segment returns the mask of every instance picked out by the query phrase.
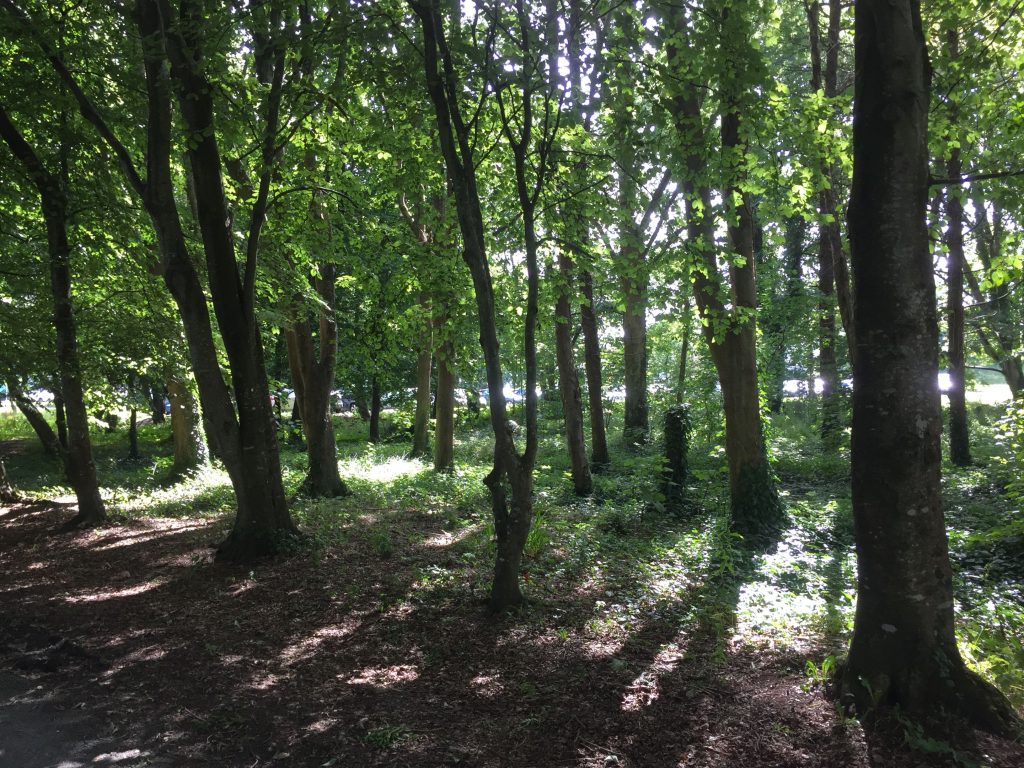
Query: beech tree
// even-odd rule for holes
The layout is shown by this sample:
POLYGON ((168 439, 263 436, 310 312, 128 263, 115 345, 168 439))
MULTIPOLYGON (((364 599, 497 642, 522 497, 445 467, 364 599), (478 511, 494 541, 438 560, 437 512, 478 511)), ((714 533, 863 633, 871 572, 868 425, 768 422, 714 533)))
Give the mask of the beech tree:
POLYGON ((856 7, 856 78, 854 112, 854 176, 849 216, 854 280, 855 323, 858 349, 854 364, 852 471, 854 522, 858 568, 858 592, 854 632, 847 661, 841 672, 842 687, 863 714, 878 706, 898 706, 912 715, 930 715, 944 709, 993 730, 1009 733, 1017 721, 1011 705, 992 687, 966 668, 956 644, 951 570, 941 496, 941 418, 938 385, 938 334, 933 273, 927 232, 929 68, 918 0, 891 2, 863 0, 856 7))

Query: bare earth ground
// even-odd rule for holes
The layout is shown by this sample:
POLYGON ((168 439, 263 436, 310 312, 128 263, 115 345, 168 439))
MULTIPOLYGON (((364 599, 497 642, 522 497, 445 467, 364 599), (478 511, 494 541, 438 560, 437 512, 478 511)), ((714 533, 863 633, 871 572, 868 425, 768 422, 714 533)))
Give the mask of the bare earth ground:
MULTIPOLYGON (((819 690, 808 690, 803 657, 713 644, 698 629, 681 633, 678 621, 656 616, 620 641, 596 642, 586 628, 599 594, 532 594, 533 606, 517 616, 493 620, 482 609, 483 594, 465 582, 451 553, 453 538, 439 517, 403 511, 402 528, 388 557, 355 538, 316 557, 305 554, 248 568, 213 563, 210 544, 222 538, 225 524, 189 519, 131 521, 73 534, 54 532, 73 510, 55 504, 24 504, 0 510, 0 768, 96 765, 140 766, 575 766, 582 768, 620 766, 903 766, 951 764, 950 755, 929 756, 901 747, 902 733, 867 735, 857 723, 844 722, 819 690), (419 576, 426 567, 452 572, 451 589, 424 587, 419 576)), ((1024 767, 1024 746, 976 735, 983 765, 1024 767)))

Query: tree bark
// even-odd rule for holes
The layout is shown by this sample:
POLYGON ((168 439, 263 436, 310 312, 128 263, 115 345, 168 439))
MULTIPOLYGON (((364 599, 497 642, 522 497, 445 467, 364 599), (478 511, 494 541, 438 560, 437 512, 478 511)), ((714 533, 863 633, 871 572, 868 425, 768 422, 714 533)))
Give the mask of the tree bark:
POLYGON ((334 386, 338 338, 336 316, 336 266, 324 263, 320 265, 312 283, 320 300, 318 331, 319 349, 315 351, 310 323, 305 319, 305 308, 298 297, 296 314, 285 333, 297 404, 299 408, 306 439, 308 470, 301 487, 301 493, 312 498, 331 498, 349 495, 349 490, 339 474, 336 443, 331 405, 331 395, 334 386))
POLYGON ((587 458, 583 427, 582 402, 573 346, 571 305, 569 296, 572 282, 572 262, 568 254, 559 249, 558 256, 559 280, 555 311, 555 340, 559 387, 563 411, 563 418, 570 461, 572 479, 574 491, 581 496, 589 495, 593 489, 593 482, 587 458))
POLYGON ((371 397, 369 417, 369 442, 376 444, 380 442, 380 425, 382 406, 382 395, 380 385, 377 376, 374 374, 371 384, 371 397))
MULTIPOLYGON (((471 135, 458 102, 458 81, 436 0, 421 2, 410 0, 409 5, 421 20, 426 86, 436 117, 439 142, 454 195, 463 244, 463 258, 472 275, 489 391, 489 414, 495 441, 492 470, 485 479, 491 498, 497 546, 489 609, 499 612, 521 604, 523 599, 519 578, 522 553, 532 520, 533 467, 537 448, 536 419, 537 406, 535 345, 531 337, 535 329, 537 284, 535 241, 531 243, 532 216, 524 209, 529 280, 525 343, 526 359, 526 445, 522 456, 518 453, 509 427, 497 330, 494 294, 485 244, 483 219, 477 186, 471 135), (506 493, 506 480, 513 497, 509 500, 506 493)), ((522 169, 517 150, 517 188, 522 202, 522 169)), ((529 98, 520 106, 529 109, 529 98)))
MULTIPOLYGON (((12 401, 29 423, 39 440, 45 453, 52 458, 60 459, 63 465, 65 448, 61 443, 57 435, 44 416, 21 388, 20 383, 12 376, 8 376, 7 381, 9 394, 12 401)), ((67 476, 66 466, 65 475, 67 476)))
MULTIPOLYGON (((434 470, 438 472, 450 472, 454 467, 455 381, 454 362, 454 345, 451 339, 446 337, 440 346, 437 357, 437 376, 436 411, 434 441, 434 470)), ((439 327, 447 333, 447 315, 443 315, 439 327)))
MULTIPOLYGON (((965 261, 963 231, 964 223, 964 210, 959 186, 948 186, 945 194, 947 261, 947 300, 946 313, 948 346, 947 350, 950 384, 947 394, 949 402, 949 435, 950 461, 957 466, 969 466, 971 462, 968 415, 966 406, 964 288, 964 275, 965 261)), ((962 159, 960 146, 956 145, 951 150, 946 166, 947 177, 957 179, 962 176, 962 159)), ((959 56, 959 35, 955 28, 946 31, 947 56, 954 62, 959 56)), ((950 129, 956 132, 959 120, 959 108, 954 100, 948 104, 950 129)))
MULTIPOLYGON (((730 484, 730 500, 733 527, 751 547, 769 546, 783 525, 785 517, 768 463, 761 422, 756 359, 756 291, 753 244, 753 221, 749 196, 739 190, 743 170, 739 166, 727 169, 727 188, 722 197, 741 201, 728 212, 728 232, 732 250, 728 287, 724 283, 715 249, 715 227, 711 190, 707 183, 706 138, 697 85, 687 76, 672 101, 675 125, 687 161, 683 185, 689 239, 699 253, 691 269, 691 278, 703 328, 722 389, 726 426, 726 447, 730 484), (728 295, 733 308, 727 308, 722 296, 728 295)), ((738 95, 728 91, 723 94, 720 134, 723 156, 742 157, 738 95)), ((669 66, 678 73, 686 72, 681 53, 690 43, 687 22, 676 6, 667 6, 666 14, 678 36, 666 48, 669 66)), ((724 28, 742 17, 722 11, 723 39, 748 44, 738 29, 724 28)), ((729 59, 736 62, 745 54, 741 50, 729 59)))
POLYGON ((580 306, 581 326, 584 343, 584 368, 586 377, 588 394, 588 409, 591 432, 591 467, 594 472, 600 472, 610 464, 610 458, 607 441, 603 404, 603 389, 601 357, 597 318, 594 308, 594 299, 593 278, 590 270, 581 270, 580 276, 581 292, 583 300, 580 306))
POLYGON ((5 504, 11 504, 20 502, 21 498, 17 491, 9 479, 7 473, 2 456, 0 456, 0 503, 5 504))
POLYGON ((171 470, 171 477, 178 477, 194 471, 206 465, 208 461, 206 441, 202 426, 202 421, 196 401, 188 384, 183 377, 175 375, 168 377, 166 386, 171 406, 171 426, 173 445, 173 462, 171 470))
MULTIPOLYGON (((837 342, 835 312, 836 261, 843 258, 838 219, 831 182, 830 163, 823 149, 819 164, 821 190, 818 194, 818 273, 819 375, 822 381, 822 390, 819 405, 821 438, 826 449, 836 449, 841 441, 843 427, 836 350, 837 342)), ((820 5, 817 1, 807 4, 812 69, 811 88, 814 92, 821 91, 827 99, 835 96, 837 75, 837 59, 833 53, 838 46, 840 4, 836 0, 830 3, 830 20, 828 38, 828 72, 823 82, 820 43, 820 5)), ((828 104, 829 118, 833 109, 828 104)))
POLYGON ((858 593, 853 639, 839 679, 861 713, 896 704, 910 716, 931 716, 940 711, 959 714, 984 727, 1005 733, 1017 719, 1009 702, 965 667, 955 640, 952 578, 941 498, 941 414, 938 387, 938 335, 933 271, 927 232, 929 70, 918 0, 860 0, 856 7, 856 74, 853 183, 849 215, 854 273, 857 352, 854 363, 852 471, 854 526, 858 565, 858 593))
POLYGON ((60 392, 59 384, 54 385, 53 400, 56 432, 61 448, 66 450, 68 446, 68 434, 66 410, 64 399, 60 392))
POLYGON ((68 221, 66 192, 67 152, 64 137, 60 138, 61 170, 56 175, 45 168, 33 149, 10 120, 5 110, 0 106, 0 135, 27 172, 38 192, 47 235, 51 292, 54 301, 53 322, 56 333, 56 352, 60 381, 60 389, 65 401, 68 429, 68 447, 63 454, 67 476, 75 492, 78 503, 78 513, 67 523, 67 527, 96 525, 106 520, 106 511, 100 494, 89 434, 71 289, 70 248, 67 232, 68 221))
POLYGON ((165 421, 165 416, 164 401, 165 393, 162 388, 158 387, 156 383, 147 379, 144 382, 144 388, 148 391, 151 409, 151 416, 153 424, 163 424, 165 421))
MULTIPOLYGON (((432 324, 429 317, 424 322, 423 335, 421 339, 421 347, 417 357, 416 370, 416 398, 413 431, 413 441, 412 456, 420 458, 430 455, 430 428, 432 350, 433 343, 432 332, 432 324)), ((420 300, 426 312, 430 311, 429 303, 424 297, 420 300)))

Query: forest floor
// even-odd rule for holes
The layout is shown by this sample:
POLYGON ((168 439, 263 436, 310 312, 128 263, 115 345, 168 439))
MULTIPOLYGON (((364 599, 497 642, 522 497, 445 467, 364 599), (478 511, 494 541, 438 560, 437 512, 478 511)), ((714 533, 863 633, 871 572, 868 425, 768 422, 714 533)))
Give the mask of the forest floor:
MULTIPOLYGON (((690 516, 664 512, 650 486, 651 457, 618 457, 622 472, 600 478, 594 499, 572 498, 557 463, 540 467, 536 519, 525 568, 529 607, 497 619, 485 612, 491 551, 482 476, 487 440, 460 436, 464 465, 451 477, 438 477, 396 445, 373 448, 346 442, 343 468, 356 494, 345 500, 295 503, 295 514, 310 539, 292 555, 246 567, 213 562, 213 548, 230 525, 230 495, 217 471, 168 488, 153 480, 160 464, 118 472, 115 445, 99 446, 100 466, 118 479, 108 492, 112 523, 76 534, 57 531, 74 510, 27 440, 5 444, 11 478, 36 499, 0 509, 0 767, 89 766, 579 766, 813 766, 1024 765, 1024 746, 966 730, 930 738, 905 719, 866 729, 837 710, 821 691, 829 669, 849 637, 853 568, 845 459, 799 454, 797 436, 776 436, 777 469, 793 523, 773 554, 747 558, 734 548, 721 518, 720 474, 713 456, 697 466, 690 516)), ((1020 541, 990 535, 1009 512, 984 470, 969 470, 950 486, 963 652, 1021 706, 1020 541)), ((301 454, 285 455, 290 484, 300 477, 301 454)), ((156 426, 143 445, 155 455, 166 447, 156 426)), ((555 431, 546 446, 554 463, 558 444, 555 431)))

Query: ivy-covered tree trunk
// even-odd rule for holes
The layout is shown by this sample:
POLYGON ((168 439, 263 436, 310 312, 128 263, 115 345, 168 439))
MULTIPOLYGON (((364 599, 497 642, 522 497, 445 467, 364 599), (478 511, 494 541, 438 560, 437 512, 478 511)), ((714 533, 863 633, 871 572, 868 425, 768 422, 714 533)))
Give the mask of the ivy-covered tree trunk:
POLYGON ((840 676, 843 690, 854 698, 861 713, 895 705, 908 715, 930 717, 941 711, 958 714, 982 726, 1006 733, 1017 718, 1007 700, 965 667, 955 639, 952 577, 941 497, 941 416, 938 386, 938 335, 933 271, 927 232, 929 70, 918 0, 859 0, 856 9, 856 66, 853 185, 849 214, 855 286, 855 316, 858 351, 854 366, 852 469, 854 528, 858 566, 858 593, 854 630, 848 658, 840 676))
POLYGON ((197 402, 187 381, 184 376, 173 375, 168 377, 166 385, 168 396, 171 406, 171 426, 173 449, 173 462, 171 470, 171 477, 177 477, 187 474, 205 466, 208 462, 207 446, 197 402))
POLYGON ((67 234, 68 218, 65 185, 67 150, 62 136, 60 149, 62 169, 60 173, 54 174, 47 170, 32 148, 9 118, 5 110, 0 106, 0 136, 24 168, 39 194, 43 218, 45 223, 49 261, 50 285, 54 304, 53 322, 56 333, 56 350, 61 392, 65 400, 68 428, 68 445, 63 454, 66 472, 78 500, 78 513, 66 524, 70 527, 96 525, 106 520, 106 510, 100 494, 89 433, 77 337, 77 331, 72 299, 70 262, 71 250, 67 234))
POLYGON ((560 280, 555 309, 555 340, 559 388, 574 491, 579 495, 588 495, 593 490, 593 482, 587 458, 583 427, 582 403, 573 345, 571 306, 569 296, 572 280, 572 262, 568 255, 560 250, 558 256, 558 264, 560 280))

